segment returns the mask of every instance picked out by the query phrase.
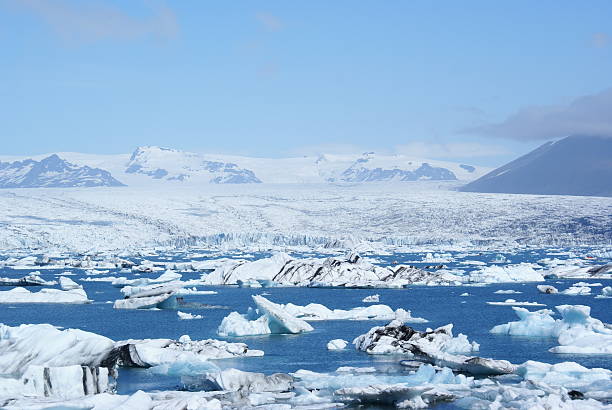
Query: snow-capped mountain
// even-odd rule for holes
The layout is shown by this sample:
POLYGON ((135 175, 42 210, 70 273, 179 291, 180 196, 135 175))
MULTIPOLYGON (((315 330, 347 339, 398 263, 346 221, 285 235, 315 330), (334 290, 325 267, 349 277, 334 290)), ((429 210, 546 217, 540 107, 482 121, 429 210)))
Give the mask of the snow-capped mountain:
POLYGON ((450 181, 457 180, 456 175, 448 169, 443 167, 433 167, 428 162, 412 161, 407 161, 400 165, 394 165, 392 161, 387 157, 377 158, 374 153, 364 153, 362 157, 357 159, 350 167, 345 170, 336 178, 327 178, 331 182, 336 180, 344 182, 359 182, 400 181, 434 180, 439 181, 450 181))
POLYGON ((129 174, 142 174, 157 179, 181 181, 192 178, 203 179, 210 183, 262 183, 251 170, 240 168, 237 164, 229 162, 207 160, 200 154, 159 147, 139 147, 133 153, 125 171, 129 174))
POLYGON ((572 136, 558 141, 548 142, 531 152, 503 166, 464 186, 460 190, 472 192, 511 193, 551 195, 567 195, 612 196, 612 138, 600 137, 572 136))
POLYGON ((81 166, 73 164, 61 158, 57 155, 53 154, 39 161, 31 159, 26 159, 22 161, 8 162, 0 162, 0 188, 26 188, 49 187, 84 187, 107 186, 123 186, 123 184, 111 176, 109 172, 102 169, 94 168, 85 165, 81 166))
MULTIPOLYGON (((370 152, 359 155, 343 155, 331 154, 286 158, 266 158, 197 153, 152 146, 138 147, 132 154, 100 155, 64 152, 57 154, 73 163, 106 170, 129 186, 155 186, 161 184, 174 186, 212 184, 263 183, 286 184, 317 183, 355 183, 429 180, 434 181, 471 181, 485 174, 491 169, 458 163, 416 158, 405 155, 382 155, 370 152)), ((41 160, 42 156, 33 159, 41 160)))

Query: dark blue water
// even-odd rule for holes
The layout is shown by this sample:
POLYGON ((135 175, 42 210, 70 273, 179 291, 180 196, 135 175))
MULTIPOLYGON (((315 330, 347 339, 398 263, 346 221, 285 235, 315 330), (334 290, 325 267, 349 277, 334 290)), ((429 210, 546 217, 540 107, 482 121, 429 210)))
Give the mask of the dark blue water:
MULTIPOLYGON (((185 295, 184 301, 226 306, 226 308, 180 310, 204 315, 203 320, 179 320, 175 310, 115 310, 108 301, 123 298, 119 290, 104 282, 82 282, 84 271, 76 269, 71 278, 83 285, 89 297, 94 303, 86 305, 0 305, 0 323, 14 326, 24 323, 50 323, 57 326, 77 328, 97 333, 118 340, 133 338, 177 338, 187 333, 193 339, 218 338, 216 330, 222 319, 231 311, 245 312, 249 306, 254 306, 250 295, 267 293, 266 297, 274 302, 299 304, 320 303, 332 308, 347 309, 365 304, 361 301, 364 297, 376 293, 380 295, 380 303, 399 308, 410 309, 413 316, 427 318, 430 323, 413 325, 418 329, 454 323, 454 334, 463 333, 480 344, 480 355, 520 363, 530 359, 551 363, 571 360, 586 366, 612 369, 612 356, 560 355, 549 353, 548 349, 557 344, 555 339, 523 338, 495 335, 488 333, 493 326, 517 319, 511 307, 487 305, 486 301, 502 301, 508 298, 519 300, 544 303, 550 309, 562 304, 584 304, 592 307, 592 316, 608 323, 612 322, 612 299, 594 299, 601 288, 595 287, 591 296, 544 295, 538 292, 535 283, 499 284, 482 287, 414 287, 403 289, 356 289, 276 288, 257 289, 226 287, 214 287, 202 288, 218 291, 217 295, 185 295), (493 294, 498 289, 518 290, 523 294, 493 294), (471 293, 469 297, 460 297, 463 292, 471 293)), ((251 348, 265 350, 265 357, 216 361, 216 365, 266 373, 289 372, 304 369, 320 372, 334 371, 341 366, 395 366, 399 358, 386 356, 371 356, 348 347, 345 351, 328 351, 325 346, 329 340, 339 338, 351 341, 355 337, 384 322, 368 321, 323 321, 311 323, 316 331, 299 335, 230 338, 226 340, 246 342, 251 348)), ((147 390, 181 387, 178 379, 153 375, 147 370, 121 369, 118 386, 121 393, 129 393, 141 388, 147 390)), ((511 262, 535 261, 544 257, 544 251, 526 251, 521 254, 507 255, 511 262)), ((383 264, 422 259, 422 254, 398 254, 379 257, 383 264)), ((0 269, 0 276, 19 277, 30 271, 24 270, 0 269)), ((548 282, 561 290, 580 280, 549 280, 548 282)), ((466 259, 489 262, 496 254, 467 255, 466 259)), ((43 279, 52 279, 63 270, 41 270, 43 279)), ((147 259, 182 260, 182 255, 147 257, 147 259)), ((185 280, 199 278, 199 273, 186 272, 182 275, 185 280)), ((475 268, 459 264, 458 260, 449 266, 469 270, 475 268)), ((159 273, 142 273, 143 277, 157 277, 159 273)), ((606 286, 612 286, 612 281, 596 280, 606 286)), ((109 275, 136 277, 112 271, 109 275)), ((257 253, 253 258, 265 256, 257 253)), ((545 308, 535 307, 529 310, 545 308)))

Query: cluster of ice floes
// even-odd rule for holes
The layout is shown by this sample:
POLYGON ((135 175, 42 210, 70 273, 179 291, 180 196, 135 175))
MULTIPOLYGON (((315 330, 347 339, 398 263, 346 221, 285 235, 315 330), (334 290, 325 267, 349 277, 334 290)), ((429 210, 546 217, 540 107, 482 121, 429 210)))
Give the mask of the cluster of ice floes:
MULTIPOLYGON (((249 349, 245 343, 232 343, 212 339, 204 340, 192 340, 186 335, 176 340, 162 339, 129 340, 117 342, 96 334, 75 329, 62 330, 47 324, 12 327, 0 324, 0 405, 3 409, 8 403, 17 408, 20 399, 27 397, 31 398, 73 399, 108 392, 114 392, 117 366, 150 368, 158 373, 182 375, 212 374, 221 389, 226 390, 231 389, 233 377, 225 378, 226 372, 222 372, 209 360, 264 356, 262 351, 249 349)), ((36 408, 35 401, 31 405, 36 408)))
POLYGON ((229 261, 201 279, 208 285, 287 286, 332 287, 396 288, 412 284, 423 285, 445 285, 459 283, 460 279, 448 272, 429 272, 409 265, 399 265, 391 267, 382 267, 374 265, 354 252, 344 257, 314 258, 294 258, 285 253, 277 253, 271 257, 257 260, 252 262, 244 261, 229 261))
MULTIPOLYGON (((477 268, 467 273, 462 270, 450 270, 443 266, 429 266, 423 269, 408 265, 378 266, 354 253, 343 256, 335 256, 327 258, 295 258, 285 253, 279 252, 270 257, 253 261, 239 260, 228 260, 221 264, 211 273, 202 276, 202 281, 209 285, 236 285, 244 287, 295 286, 318 287, 397 288, 412 285, 423 285, 436 286, 528 282, 540 282, 550 277, 612 278, 612 265, 594 266, 558 266, 548 270, 535 263, 523 263, 508 265, 473 263, 477 268)), ((506 293, 519 293, 511 290, 506 293)))
POLYGON ((234 311, 224 318, 219 326, 218 333, 223 336, 239 336, 273 334, 287 334, 307 332, 314 329, 306 321, 339 320, 392 320, 398 317, 405 322, 424 323, 426 319, 412 317, 410 312, 399 308, 395 311, 386 305, 372 305, 365 307, 357 307, 349 310, 331 309, 323 305, 314 303, 304 306, 295 305, 291 303, 285 304, 276 304, 259 295, 252 296, 257 308, 251 309, 244 315, 234 311))
POLYGON ((549 350, 554 353, 595 354, 612 354, 612 326, 590 316, 590 307, 582 305, 561 305, 555 307, 563 318, 557 320, 552 317, 553 311, 545 309, 531 312, 524 308, 517 307, 513 308, 520 320, 496 326, 491 329, 491 333, 521 336, 544 337, 554 337, 558 339, 559 346, 554 347, 549 350))
MULTIPOLYGON (((279 373, 269 375, 232 369, 220 369, 212 360, 263 355, 261 351, 251 350, 244 344, 212 340, 193 341, 186 335, 177 341, 168 339, 129 340, 117 342, 95 334, 72 329, 61 330, 49 325, 0 326, 0 407, 10 409, 68 408, 108 410, 157 409, 286 408, 325 408, 374 405, 401 408, 422 408, 449 401, 461 408, 534 408, 599 409, 612 399, 612 372, 605 369, 588 369, 575 363, 560 363, 553 365, 530 361, 517 366, 504 361, 460 355, 478 350, 478 345, 461 335, 453 337, 450 326, 419 332, 396 320, 386 326, 376 327, 355 340, 356 348, 370 352, 378 346, 396 346, 392 349, 381 349, 388 353, 400 353, 412 360, 404 360, 400 368, 388 369, 341 367, 334 372, 326 373, 298 370, 291 374, 279 373), (117 366, 144 367, 157 374, 180 376, 198 391, 136 392, 130 396, 114 394, 117 366)), ((341 339, 330 342, 342 344, 341 339)))

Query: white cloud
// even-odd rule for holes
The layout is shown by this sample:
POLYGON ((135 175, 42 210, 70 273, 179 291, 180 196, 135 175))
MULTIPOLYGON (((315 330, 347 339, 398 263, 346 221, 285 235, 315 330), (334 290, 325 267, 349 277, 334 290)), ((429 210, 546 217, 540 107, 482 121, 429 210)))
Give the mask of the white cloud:
POLYGON ((547 140, 574 135, 601 136, 612 136, 612 87, 599 93, 577 98, 567 105, 539 106, 527 107, 510 116, 502 123, 488 124, 463 130, 462 133, 491 137, 505 138, 523 141, 538 140, 547 140))
POLYGON ((120 8, 98 0, 92 1, 48 0, 9 0, 8 4, 15 8, 35 15, 42 19, 57 33, 64 39, 79 42, 88 42, 108 39, 121 40, 130 40, 148 37, 154 37, 164 39, 175 37, 178 32, 178 24, 175 14, 167 7, 160 3, 149 1, 131 3, 142 5, 146 12, 146 16, 133 16, 120 8))

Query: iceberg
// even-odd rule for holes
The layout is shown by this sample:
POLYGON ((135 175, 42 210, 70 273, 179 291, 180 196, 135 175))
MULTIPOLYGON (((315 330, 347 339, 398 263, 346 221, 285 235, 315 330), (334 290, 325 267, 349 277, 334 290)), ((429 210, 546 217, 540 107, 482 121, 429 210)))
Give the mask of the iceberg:
POLYGON ((519 282, 533 282, 544 281, 544 277, 541 272, 534 270, 535 265, 527 263, 521 263, 521 264, 502 266, 493 265, 484 267, 469 274, 467 281, 471 283, 496 283, 519 282))
POLYGON ((229 369, 210 374, 206 378, 214 385, 213 389, 218 390, 250 393, 271 392, 286 392, 292 390, 294 381, 293 377, 287 374, 282 373, 278 373, 268 376, 262 373, 257 373, 241 371, 236 369, 229 369))
POLYGON ((574 285, 569 288, 565 290, 562 291, 561 294, 568 295, 576 296, 579 295, 590 295, 591 293, 591 288, 588 286, 578 286, 574 285))
POLYGON ((559 293, 558 289, 553 286, 549 285, 537 285, 537 288, 540 293, 549 294, 555 294, 559 293))
POLYGON ((211 273, 202 277, 203 283, 211 285, 239 285, 252 284, 256 282, 264 286, 270 286, 274 284, 288 286, 325 287, 397 288, 411 284, 432 285, 459 284, 459 277, 445 272, 429 272, 412 266, 402 265, 391 267, 381 267, 374 265, 355 253, 350 253, 344 257, 312 258, 295 259, 285 253, 277 253, 271 257, 257 260, 252 262, 244 261, 230 261, 220 266, 211 273))
POLYGON ((259 357, 264 355, 263 351, 251 349, 244 343, 232 343, 213 339, 197 340, 191 340, 189 336, 185 335, 178 340, 162 339, 129 340, 116 342, 109 357, 117 358, 118 363, 127 367, 149 367, 169 365, 174 365, 178 363, 203 364, 206 369, 210 369, 209 360, 214 360, 244 357, 259 357))
POLYGON ((363 351, 369 354, 399 354, 444 367, 448 367, 458 371, 476 375, 497 375, 513 373, 517 367, 508 361, 461 355, 479 350, 479 345, 475 342, 470 343, 466 336, 462 334, 453 337, 451 324, 433 330, 428 329, 422 333, 404 324, 399 320, 395 320, 385 326, 373 327, 368 333, 358 336, 353 342, 357 350, 363 351))
POLYGON ((425 323, 426 319, 411 316, 411 312, 401 309, 394 311, 386 305, 372 305, 365 307, 357 307, 349 310, 331 309, 323 305, 314 303, 304 306, 295 305, 291 303, 285 305, 273 303, 261 296, 252 296, 258 308, 257 311, 250 309, 244 316, 234 311, 224 318, 218 330, 218 334, 224 336, 236 336, 257 335, 275 333, 298 333, 312 330, 312 327, 304 322, 311 321, 336 320, 387 320, 400 319, 404 322, 425 323), (289 318, 303 321, 294 329, 273 329, 269 326, 279 322, 271 314, 284 315, 283 323, 291 323, 289 318), (292 331, 305 328, 310 330, 292 331))
POLYGON ((176 297, 176 293, 186 284, 183 282, 167 282, 169 283, 156 284, 139 287, 126 286, 120 290, 125 295, 125 299, 119 299, 114 302, 114 308, 119 309, 139 309, 162 308, 173 308, 177 306, 176 297))
POLYGON ((362 302, 367 303, 377 303, 380 301, 379 298, 380 296, 377 294, 373 294, 375 295, 366 296, 362 301, 362 302))
POLYGON ((115 364, 106 360, 113 347, 113 341, 105 337, 96 334, 75 329, 60 330, 48 324, 24 325, 13 327, 0 324, 0 375, 0 394, 36 396, 40 397, 73 398, 112 390, 113 382, 108 378, 115 375, 114 368, 115 364))
POLYGON ((83 287, 75 282, 71 279, 65 276, 60 276, 59 278, 59 282, 61 289, 66 291, 76 289, 83 289, 83 287))
POLYGON ((186 320, 201 319, 204 317, 201 315, 196 315, 184 312, 178 311, 177 310, 177 314, 180 320, 186 320))
POLYGON ((348 342, 342 339, 334 339, 327 343, 327 349, 330 350, 341 350, 345 349, 348 344, 348 342))
POLYGON ((0 291, 0 303, 12 304, 23 303, 49 303, 72 304, 83 304, 92 302, 88 298, 86 292, 81 288, 67 290, 51 289, 44 288, 36 292, 32 292, 22 287, 17 287, 7 291, 0 291))
POLYGON ((612 287, 610 286, 605 286, 607 287, 603 287, 601 291, 601 295, 597 295, 596 298, 612 298, 612 287))
POLYGON ((553 319, 551 310, 542 310, 531 312, 524 308, 512 307, 520 320, 496 326, 491 329, 491 333, 513 335, 540 337, 554 337, 558 339, 559 345, 548 350, 554 353, 583 354, 612 354, 612 326, 603 323, 599 320, 590 316, 590 307, 582 305, 561 305, 556 307, 557 311, 561 314, 562 319, 553 319))
POLYGON ((41 272, 33 272, 23 277, 19 278, 0 278, 0 286, 52 286, 58 283, 54 281, 47 281, 43 279, 39 276, 41 272))
POLYGON ((282 306, 269 301, 262 296, 253 295, 252 297, 257 307, 257 311, 261 313, 261 316, 255 319, 254 316, 255 312, 251 311, 245 315, 241 315, 237 312, 233 312, 222 320, 222 322, 218 329, 218 334, 222 336, 240 336, 274 334, 297 334, 314 330, 311 325, 301 319, 295 317, 288 313, 282 306))

